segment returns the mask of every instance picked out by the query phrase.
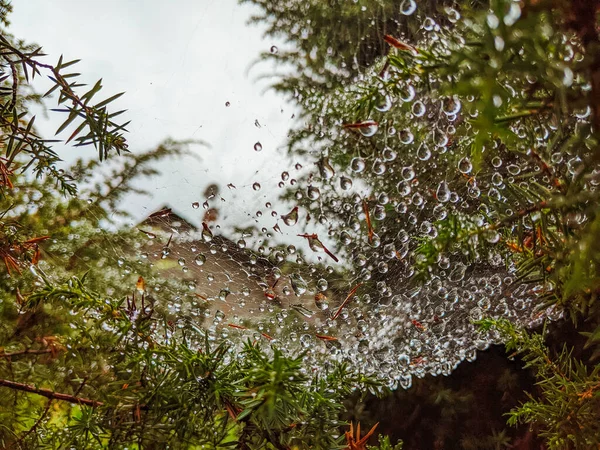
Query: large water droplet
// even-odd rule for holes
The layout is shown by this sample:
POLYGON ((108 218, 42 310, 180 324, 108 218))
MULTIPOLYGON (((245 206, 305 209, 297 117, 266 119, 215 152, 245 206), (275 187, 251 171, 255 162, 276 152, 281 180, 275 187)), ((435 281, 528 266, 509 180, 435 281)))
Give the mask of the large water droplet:
POLYGON ((418 101, 414 103, 412 108, 412 112, 415 117, 421 117, 425 114, 426 110, 426 109, 425 105, 420 101, 418 101))
POLYGON ((203 229, 201 235, 201 236, 205 243, 206 242, 211 242, 213 238, 213 235, 207 224, 203 222, 202 225, 203 225, 203 229))
POLYGON ((471 172, 473 168, 473 166, 469 158, 468 157, 463 157, 459 162, 458 164, 458 168, 461 173, 467 174, 471 172))
POLYGON ((308 287, 306 281, 298 274, 293 273, 295 274, 290 275, 290 280, 292 287, 293 290, 296 296, 300 297, 301 296, 307 291, 308 287))
POLYGON ((307 196, 312 200, 317 200, 320 196, 320 191, 317 187, 311 186, 309 186, 307 192, 307 196))
POLYGON ((417 3, 413 0, 403 0, 401 4, 400 5, 400 12, 404 15, 411 15, 415 12, 417 8, 417 3))
POLYGON ((342 176, 340 179, 340 186, 343 190, 347 190, 351 188, 352 186, 352 180, 349 178, 342 176))
POLYGON ((328 157, 323 157, 319 163, 318 164, 319 170, 321 177, 327 180, 331 179, 335 174, 335 171, 331 165, 328 157))
POLYGON ((363 136, 368 137, 375 135, 378 130, 379 126, 376 122, 370 121, 368 121, 362 126, 358 128, 359 131, 363 136))
POLYGON ((442 109, 445 114, 449 116, 457 114, 461 108, 461 103, 457 96, 451 96, 453 97, 448 97, 443 100, 442 105, 442 109))
POLYGON ((282 215, 281 217, 286 225, 289 226, 293 226, 297 223, 298 219, 298 207, 296 206, 287 214, 286 215, 282 215))
POLYGON ((436 197, 439 202, 444 203, 450 200, 451 192, 446 181, 443 181, 439 183, 436 193, 436 197))
POLYGON ((427 145, 421 145, 417 152, 417 156, 420 160, 425 161, 429 160, 431 157, 431 152, 427 145))
POLYGON ((320 291, 324 291, 327 290, 328 286, 328 281, 323 278, 322 278, 317 281, 317 287, 320 291))
POLYGON ((320 292, 315 295, 315 304, 318 309, 323 310, 327 310, 329 307, 329 303, 328 299, 324 293, 320 292))
POLYGON ((399 134, 399 139, 401 143, 406 144, 411 144, 414 140, 414 135, 408 130, 401 130, 399 134))
POLYGON ((390 110, 392 106, 392 101, 391 96, 386 93, 381 93, 380 95, 379 102, 375 105, 375 109, 381 112, 386 112, 390 110))
POLYGON ((413 180, 416 174, 412 166, 409 166, 407 167, 402 168, 401 173, 402 178, 407 181, 413 180))
POLYGON ((353 171, 357 173, 363 172, 365 168, 365 163, 363 159, 359 157, 356 157, 351 160, 350 166, 353 171))

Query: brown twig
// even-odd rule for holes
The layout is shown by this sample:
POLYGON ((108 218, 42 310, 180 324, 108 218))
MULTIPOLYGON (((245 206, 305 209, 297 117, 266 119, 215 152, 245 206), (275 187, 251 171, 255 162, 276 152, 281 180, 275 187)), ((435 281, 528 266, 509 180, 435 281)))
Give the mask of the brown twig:
POLYGON ((46 397, 46 398, 67 401, 71 403, 75 403, 92 407, 94 408, 99 406, 103 406, 103 403, 98 401, 79 397, 73 395, 55 392, 49 389, 42 388, 38 388, 34 386, 22 383, 19 383, 8 380, 0 379, 0 385, 12 389, 32 393, 46 397))
POLYGON ((27 354, 33 354, 35 355, 52 353, 57 351, 49 348, 47 349, 27 349, 8 353, 4 352, 0 352, 0 358, 10 358, 15 356, 19 356, 27 354))
POLYGON ((332 320, 336 320, 337 318, 340 314, 344 307, 345 307, 357 290, 362 284, 363 283, 360 283, 354 287, 349 293, 336 312, 332 317, 332 320))

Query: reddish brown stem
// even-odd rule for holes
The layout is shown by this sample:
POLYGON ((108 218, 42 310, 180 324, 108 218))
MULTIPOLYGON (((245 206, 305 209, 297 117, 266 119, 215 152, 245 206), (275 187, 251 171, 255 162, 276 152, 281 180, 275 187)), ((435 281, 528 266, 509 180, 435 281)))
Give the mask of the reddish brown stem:
POLYGON ((12 389, 36 394, 51 399, 61 400, 88 406, 93 407, 103 406, 103 403, 98 401, 93 400, 62 393, 55 392, 48 389, 41 388, 37 388, 31 385, 0 379, 0 385, 12 389))
POLYGON ((336 312, 332 317, 332 320, 335 320, 340 314, 343 309, 351 299, 358 289, 362 284, 363 283, 360 283, 354 287, 349 293, 336 312))

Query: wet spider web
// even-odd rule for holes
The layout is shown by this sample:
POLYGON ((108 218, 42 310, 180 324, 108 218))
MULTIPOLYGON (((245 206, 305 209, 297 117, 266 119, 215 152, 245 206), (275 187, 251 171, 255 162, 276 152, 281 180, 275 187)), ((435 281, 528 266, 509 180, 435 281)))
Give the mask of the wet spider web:
MULTIPOLYGON (((410 388, 412 376, 448 374, 462 361, 476 359, 476 352, 501 341, 495 331, 481 332, 476 322, 484 317, 505 318, 522 325, 534 325, 546 317, 559 318, 560 312, 538 308, 536 294, 551 287, 522 281, 506 248, 510 239, 494 230, 494 214, 487 199, 494 198, 498 213, 514 214, 506 203, 507 182, 538 169, 535 161, 517 158, 499 148, 484 169, 476 172, 472 160, 453 156, 453 140, 471 112, 469 99, 419 89, 419 80, 406 80, 388 91, 390 75, 383 57, 372 68, 331 94, 323 115, 332 114, 333 120, 314 123, 294 121, 292 134, 303 138, 278 147, 257 140, 246 145, 249 170, 246 177, 225 178, 219 173, 207 174, 202 181, 170 180, 185 189, 203 190, 193 202, 172 201, 148 210, 148 218, 135 225, 144 241, 129 254, 110 244, 104 249, 106 264, 125 280, 136 280, 140 266, 160 277, 180 280, 188 290, 187 294, 153 285, 150 277, 142 290, 186 325, 207 333, 216 341, 225 340, 236 346, 248 338, 292 352, 305 351, 307 368, 321 368, 329 361, 348 361, 354 369, 378 375, 392 387, 410 388), (443 224, 449 217, 471 218, 472 230, 489 227, 485 233, 473 234, 471 245, 486 247, 467 255, 459 246, 441 251, 421 277, 425 243, 448 231, 443 224), (382 87, 375 92, 373 117, 347 124, 334 113, 341 103, 356 101, 368 83, 382 87)), ((446 10, 448 29, 442 29, 435 20, 420 13, 415 2, 405 0, 402 15, 420 25, 411 46, 429 48, 443 55, 457 43, 449 37, 461 18, 455 9, 446 10)), ((573 160, 567 156, 556 160, 555 170, 572 174, 573 160)), ((546 146, 551 123, 537 127, 539 148, 546 146)), ((541 176, 539 180, 551 189, 552 180, 541 176)), ((255 119, 256 129, 269 126, 255 119)), ((517 122, 514 133, 525 133, 517 122)), ((587 121, 583 113, 574 120, 587 121)))

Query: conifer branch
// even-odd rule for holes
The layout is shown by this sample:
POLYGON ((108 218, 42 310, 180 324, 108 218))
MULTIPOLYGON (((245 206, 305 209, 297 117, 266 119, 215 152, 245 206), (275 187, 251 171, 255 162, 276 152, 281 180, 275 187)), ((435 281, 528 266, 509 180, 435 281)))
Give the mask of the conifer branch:
POLYGON ((47 348, 49 349, 28 349, 12 352, 0 352, 0 358, 8 358, 30 354, 37 355, 43 354, 56 353, 58 349, 47 348))
POLYGON ((67 394, 56 392, 49 389, 42 388, 38 388, 34 386, 22 383, 15 382, 8 380, 0 379, 0 385, 15 390, 37 394, 50 399, 54 399, 88 406, 95 408, 103 405, 103 403, 98 401, 67 394))

